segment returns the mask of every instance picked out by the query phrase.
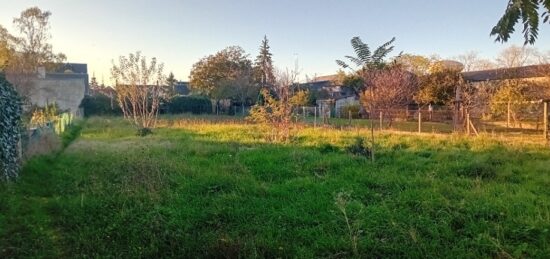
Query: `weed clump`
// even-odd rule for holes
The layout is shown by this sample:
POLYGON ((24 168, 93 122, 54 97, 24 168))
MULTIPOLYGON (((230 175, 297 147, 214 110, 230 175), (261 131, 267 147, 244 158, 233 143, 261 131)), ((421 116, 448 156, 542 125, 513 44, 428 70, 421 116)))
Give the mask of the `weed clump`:
POLYGON ((455 169, 455 173, 460 176, 468 177, 472 178, 491 179, 496 177, 497 172, 494 166, 489 163, 479 161, 475 161, 470 163, 460 166, 455 169))
POLYGON ((370 157, 372 155, 372 151, 370 147, 369 147, 365 144, 365 140, 363 139, 364 138, 356 137, 353 143, 346 147, 346 151, 351 154, 358 156, 370 157))
POLYGON ((152 134, 152 130, 149 128, 139 128, 137 131, 136 135, 142 137, 152 134))
POLYGON ((331 153, 339 152, 341 150, 338 147, 329 143, 324 143, 320 145, 319 148, 320 153, 324 154, 331 153))

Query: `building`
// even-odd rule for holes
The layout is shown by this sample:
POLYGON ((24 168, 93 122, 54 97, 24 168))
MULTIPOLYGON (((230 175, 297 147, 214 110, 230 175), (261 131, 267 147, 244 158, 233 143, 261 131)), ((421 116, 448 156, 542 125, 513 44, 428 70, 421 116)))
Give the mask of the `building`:
POLYGON ((178 95, 189 95, 190 93, 190 89, 189 82, 181 81, 177 81, 174 87, 175 89, 175 93, 178 95))
POLYGON ((83 116, 80 105, 84 97, 89 91, 87 64, 67 63, 59 66, 54 70, 48 71, 44 68, 39 68, 37 78, 33 80, 33 86, 29 97, 32 105, 43 106, 50 104, 55 103, 61 111, 67 111, 76 116, 83 116))
POLYGON ((328 75, 326 76, 322 76, 316 77, 310 82, 301 85, 302 87, 315 93, 317 97, 316 104, 321 110, 334 116, 341 114, 341 109, 346 106, 359 104, 359 99, 352 89, 336 84, 337 75, 328 75))

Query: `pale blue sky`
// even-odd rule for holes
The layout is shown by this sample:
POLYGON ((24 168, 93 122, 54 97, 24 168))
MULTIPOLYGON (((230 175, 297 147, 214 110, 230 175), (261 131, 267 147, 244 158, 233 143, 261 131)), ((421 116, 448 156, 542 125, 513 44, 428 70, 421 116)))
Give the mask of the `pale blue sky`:
MULTIPOLYGON (((353 52, 348 40, 357 35, 374 47, 396 36, 396 55, 399 51, 424 55, 438 54, 446 59, 475 49, 482 56, 490 59, 505 47, 513 43, 522 45, 523 41, 520 28, 509 44, 496 43, 488 34, 504 10, 507 0, 401 0, 387 1, 365 0, 360 1, 342 0, 303 0, 237 0, 231 1, 195 0, 191 1, 93 0, 0 0, 0 24, 13 31, 12 19, 27 7, 36 6, 52 12, 51 23, 52 42, 55 51, 63 51, 70 61, 88 63, 90 74, 95 73, 99 80, 103 77, 109 83, 111 60, 139 49, 148 57, 155 56, 165 64, 166 72, 173 71, 178 79, 187 80, 192 64, 202 57, 231 45, 240 45, 254 58, 264 33, 269 37, 276 66, 292 68, 297 58, 302 71, 302 76, 332 74, 339 68, 333 61, 353 52)), ((550 49, 550 25, 544 24, 535 47, 544 50, 550 49)))

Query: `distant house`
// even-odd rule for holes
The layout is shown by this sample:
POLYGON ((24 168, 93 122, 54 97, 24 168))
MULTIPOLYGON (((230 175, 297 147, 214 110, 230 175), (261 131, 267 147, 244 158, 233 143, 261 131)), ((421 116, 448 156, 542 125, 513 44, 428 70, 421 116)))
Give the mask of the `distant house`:
POLYGON ((39 106, 45 106, 49 104, 56 103, 60 110, 65 110, 70 112, 77 117, 83 115, 79 107, 83 98, 89 91, 87 64, 68 63, 59 65, 56 69, 49 71, 42 67, 38 69, 38 75, 33 81, 33 87, 29 94, 31 104, 39 106))
POLYGON ((175 85, 175 92, 179 95, 189 95, 190 93, 190 89, 189 82, 182 81, 178 81, 175 85))
POLYGON ((358 98, 352 89, 337 84, 336 81, 337 75, 329 75, 323 76, 316 77, 310 82, 301 85, 302 87, 317 93, 318 98, 316 101, 316 105, 323 111, 332 114, 340 114, 341 109, 346 106, 359 104, 359 100, 358 98))
POLYGON ((465 80, 469 82, 477 82, 490 81, 512 79, 521 79, 549 77, 550 73, 550 65, 532 65, 528 66, 509 68, 502 68, 478 71, 464 72, 462 74, 465 80))

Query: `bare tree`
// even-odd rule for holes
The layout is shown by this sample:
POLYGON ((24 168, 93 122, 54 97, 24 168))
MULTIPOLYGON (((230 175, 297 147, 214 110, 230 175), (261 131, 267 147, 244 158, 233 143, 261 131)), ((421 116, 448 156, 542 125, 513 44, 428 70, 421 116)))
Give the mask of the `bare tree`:
POLYGON ((496 64, 493 62, 487 59, 480 58, 478 52, 474 51, 469 51, 465 53, 460 55, 454 58, 459 62, 462 63, 464 67, 463 71, 465 72, 483 70, 493 69, 496 68, 496 64))
POLYGON ((140 132, 147 133, 150 129, 155 127, 157 119, 160 96, 162 89, 161 82, 164 82, 165 78, 163 74, 163 69, 164 65, 162 63, 158 64, 156 58, 152 58, 149 64, 146 58, 139 51, 134 54, 131 54, 127 57, 121 56, 117 65, 113 62, 113 66, 111 70, 112 77, 116 83, 117 99, 125 117, 132 120, 140 132))
POLYGON ((536 63, 537 50, 533 48, 522 46, 524 47, 520 47, 514 45, 507 48, 500 52, 496 60, 499 67, 502 68, 508 68, 519 67, 527 65, 531 65, 536 63))
POLYGON ((370 71, 364 75, 364 80, 367 86, 366 90, 360 96, 362 104, 371 114, 377 110, 383 112, 385 117, 387 117, 391 120, 390 110, 396 108, 401 108, 411 103, 415 92, 417 91, 418 87, 417 79, 415 75, 396 66, 378 70, 370 71))

